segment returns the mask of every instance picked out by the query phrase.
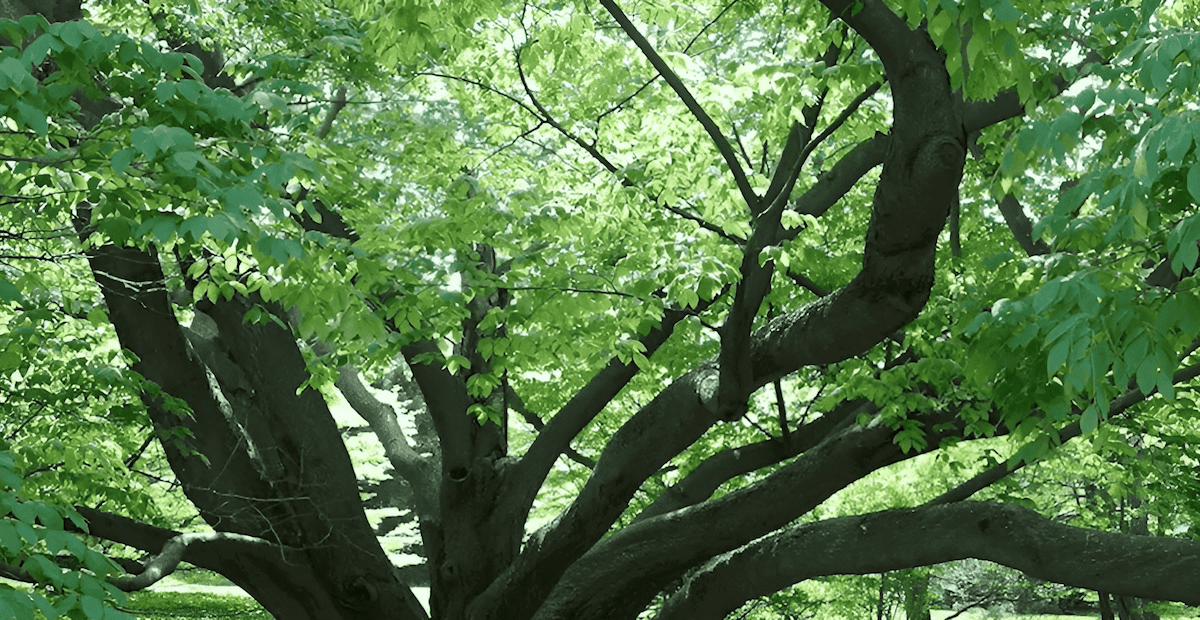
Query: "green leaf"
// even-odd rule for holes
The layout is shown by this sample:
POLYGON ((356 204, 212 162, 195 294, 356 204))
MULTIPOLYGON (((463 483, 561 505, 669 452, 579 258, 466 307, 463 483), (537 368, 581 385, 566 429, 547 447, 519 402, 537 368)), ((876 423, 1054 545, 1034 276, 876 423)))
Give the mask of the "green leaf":
POLYGON ((194 141, 191 133, 181 128, 159 125, 154 128, 152 133, 157 144, 164 154, 172 150, 191 151, 195 149, 194 141))
POLYGON ((138 127, 131 133, 131 142, 132 146, 142 153, 145 158, 149 161, 153 161, 158 151, 158 143, 151 128, 142 127, 138 127))
POLYGON ((0 302, 24 302, 24 297, 21 291, 11 282, 2 276, 0 276, 0 302))
POLYGON ((263 202, 261 194, 253 188, 242 185, 228 189, 221 198, 228 209, 235 209, 254 210, 262 206, 263 202))
POLYGON ((22 484, 22 479, 11 469, 7 467, 0 467, 0 482, 3 482, 5 486, 14 490, 15 491, 20 491, 22 484))
POLYGON ((176 86, 175 82, 165 81, 159 83, 155 88, 155 97, 160 103, 164 103, 174 97, 176 92, 176 86))
POLYGON ((112 156, 111 163, 114 172, 119 175, 123 175, 126 168, 131 162, 135 153, 134 149, 130 148, 126 148, 118 151, 112 156))
POLYGON ((1186 183, 1189 194, 1190 193, 1195 204, 1200 204, 1200 161, 1192 164, 1188 171, 1186 183))
POLYGON ((1088 434, 1095 430, 1098 426, 1099 420, 1098 410, 1097 406, 1094 404, 1088 407, 1084 412, 1081 419, 1081 429, 1083 434, 1088 434))
POLYGON ((1059 339, 1051 349, 1047 358, 1047 372, 1048 376, 1053 376, 1062 365, 1066 362, 1067 356, 1070 350, 1071 340, 1068 336, 1059 339))
POLYGON ((21 56, 21 61, 28 66, 36 66, 41 64, 50 50, 53 36, 49 34, 43 34, 39 36, 24 49, 21 56))
POLYGON ((1139 366, 1136 372, 1136 382, 1139 390, 1145 395, 1151 394, 1156 382, 1158 375, 1157 355, 1148 355, 1139 366))
POLYGON ((16 556, 22 549, 23 543, 12 522, 4 518, 0 518, 0 542, 10 555, 16 556))
POLYGON ((8 57, 0 60, 0 74, 6 78, 7 83, 0 86, 13 89, 19 94, 35 89, 37 86, 37 82, 30 73, 28 69, 28 65, 12 57, 8 57))
POLYGON ((468 359, 459 355, 452 355, 446 359, 446 369, 451 373, 456 373, 461 368, 470 368, 470 363, 468 359))
POLYGON ((1036 313, 1042 313, 1057 301, 1062 292, 1062 280, 1058 279, 1054 279, 1046 283, 1038 292, 1035 296, 1033 302, 1033 306, 1036 313))
POLYGON ((88 620, 103 620, 104 612, 104 607, 101 601, 97 598, 93 596, 85 594, 80 597, 80 606, 88 620))
POLYGON ((40 136, 46 136, 48 132, 48 126, 46 113, 40 109, 29 105, 19 100, 16 104, 18 112, 17 117, 23 125, 28 127, 40 136))

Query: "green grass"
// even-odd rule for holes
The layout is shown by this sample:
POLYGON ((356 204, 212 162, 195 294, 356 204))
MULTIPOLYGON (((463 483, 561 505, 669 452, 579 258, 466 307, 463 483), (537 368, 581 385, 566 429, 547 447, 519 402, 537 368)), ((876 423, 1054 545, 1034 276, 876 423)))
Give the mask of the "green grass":
POLYGON ((229 596, 195 592, 158 592, 142 591, 129 594, 128 601, 123 610, 139 619, 179 618, 197 620, 224 620, 257 619, 271 620, 271 616, 253 600, 242 596, 229 596))

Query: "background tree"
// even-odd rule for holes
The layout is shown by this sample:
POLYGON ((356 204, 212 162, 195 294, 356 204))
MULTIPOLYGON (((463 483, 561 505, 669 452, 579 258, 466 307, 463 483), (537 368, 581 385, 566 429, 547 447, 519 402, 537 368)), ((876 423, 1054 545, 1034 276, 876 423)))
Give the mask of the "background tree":
POLYGON ((5 546, 7 573, 48 584, 47 595, 74 605, 65 576, 29 569, 59 522, 22 514, 21 501, 74 501, 90 535, 151 554, 125 563, 121 589, 144 588, 183 560, 225 574, 279 618, 425 618, 426 612, 379 543, 327 401, 339 391, 379 437, 419 529, 434 618, 719 618, 750 600, 820 576, 882 574, 967 557, 994 560, 1044 579, 1118 595, 1199 604, 1200 546, 1190 525, 1154 538, 1066 525, 1014 503, 963 500, 1084 433, 1099 455, 1128 452, 1130 437, 1190 468, 1196 439, 1194 391, 1200 312, 1195 276, 1200 228, 1194 59, 1200 52, 1189 3, 1037 2, 611 3, 241 3, 110 3, 40 6, 6 3, 0 101, 8 130, 1 151, 3 183, 5 427, 21 489, 4 507, 35 533, 5 546), (855 481, 922 455, 937 456, 964 473, 925 498, 822 519, 813 510, 855 481), (152 439, 205 528, 188 528, 139 483, 121 487, 152 439), (364 381, 417 390, 423 413, 405 425, 364 381), (987 440, 984 459, 954 447, 987 440))

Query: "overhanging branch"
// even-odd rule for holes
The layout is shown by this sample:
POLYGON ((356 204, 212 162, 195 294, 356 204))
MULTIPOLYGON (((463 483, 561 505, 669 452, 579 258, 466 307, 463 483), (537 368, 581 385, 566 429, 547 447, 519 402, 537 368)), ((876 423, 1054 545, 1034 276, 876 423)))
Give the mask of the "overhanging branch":
POLYGON ((950 505, 894 510, 828 520, 793 527, 718 558, 705 567, 669 599, 655 620, 719 620, 746 601, 811 578, 828 575, 877 573, 970 558, 993 561, 1049 581, 1090 589, 1157 600, 1168 600, 1200 605, 1200 541, 1140 536, 1085 529, 1056 523, 1028 509, 1011 504, 966 502, 950 505))

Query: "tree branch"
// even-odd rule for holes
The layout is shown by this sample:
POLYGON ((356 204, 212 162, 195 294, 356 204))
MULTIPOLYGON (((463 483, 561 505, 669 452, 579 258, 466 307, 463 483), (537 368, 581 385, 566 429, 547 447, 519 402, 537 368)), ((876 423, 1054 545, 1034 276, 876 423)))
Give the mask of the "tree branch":
POLYGON ((338 368, 338 377, 335 384, 351 406, 368 424, 383 445, 386 456, 397 473, 408 481, 413 490, 415 513, 422 519, 436 519, 438 512, 438 475, 435 462, 417 453, 409 443, 399 425, 395 410, 369 392, 363 384, 357 370, 351 366, 345 365, 338 368))
POLYGON ((682 480, 663 491, 655 501, 636 516, 632 524, 705 501, 723 484, 734 478, 786 460, 814 447, 831 435, 844 429, 846 425, 855 421, 860 412, 872 413, 880 409, 867 401, 844 401, 834 410, 788 434, 787 440, 772 439, 721 451, 705 459, 682 480))
MULTIPOLYGON (((1011 466, 1007 463, 1000 463, 980 473, 927 503, 930 505, 946 504, 965 500, 976 493, 1025 466, 1027 462, 1022 461, 1011 466)), ((1108 419, 1118 416, 1134 405, 1145 400, 1150 395, 1145 395, 1137 388, 1129 390, 1111 402, 1107 416, 1108 419)), ((1200 376, 1200 362, 1174 372, 1172 382, 1176 384, 1185 383, 1200 376)), ((1081 435, 1082 431, 1080 422, 1074 422, 1062 428, 1058 434, 1058 446, 1081 435)), ((1078 416, 1082 413, 1078 408, 1073 406, 1073 414, 1078 416)), ((1151 394, 1157 392, 1157 387, 1152 390, 1151 394)))
POLYGON ((963 425, 953 413, 944 412, 919 417, 930 431, 926 448, 905 454, 894 441, 895 432, 877 417, 867 427, 851 423, 764 479, 702 504, 630 525, 599 541, 568 568, 534 618, 572 617, 576 620, 603 620, 634 617, 662 588, 686 571, 714 555, 733 550, 790 523, 848 485, 871 472, 936 448, 941 438, 961 433, 963 425))
POLYGON ((1041 239, 1032 239, 1032 223, 1019 202, 1012 193, 1008 193, 1003 199, 998 202, 999 209, 1005 221, 1016 240, 1028 256, 1043 255, 1048 254, 1051 250, 1041 239))
POLYGON ((669 211, 686 219, 696 222, 700 227, 715 233, 720 236, 738 245, 745 245, 746 240, 739 236, 726 232, 718 226, 676 207, 664 203, 662 206, 669 211))
POLYGON ((347 104, 347 87, 343 84, 338 87, 334 98, 317 132, 317 138, 322 139, 328 136, 332 128, 333 123, 339 113, 344 109, 347 104))
POLYGON ((969 558, 989 560, 1056 583, 1150 599, 1179 601, 1191 605, 1200 605, 1200 542, 1184 539, 1158 538, 1093 530, 1059 524, 1028 509, 1013 504, 968 502, 944 506, 926 506, 831 519, 789 528, 710 562, 669 599, 655 620, 719 620, 746 601, 814 577, 841 574, 869 574, 969 558))
POLYGON ((143 561, 144 569, 139 575, 115 578, 111 582, 124 592, 136 591, 148 587, 174 572, 189 546, 211 543, 222 543, 226 547, 241 547, 236 553, 244 553, 249 546, 273 550, 277 548, 275 544, 260 538, 220 532, 178 534, 170 538, 164 545, 160 553, 148 561, 143 561))
POLYGON ((556 121, 546 108, 540 103, 527 80, 520 57, 522 49, 518 48, 515 52, 518 73, 522 86, 533 105, 540 114, 539 119, 545 122, 567 138, 583 149, 605 168, 615 174, 620 170, 592 145, 586 142, 556 121))
POLYGON ((638 47, 707 132, 728 166, 745 201, 752 212, 757 211, 760 200, 754 193, 730 143, 704 109, 693 97, 681 80, 613 0, 600 0, 600 4, 611 14, 628 36, 638 47))

